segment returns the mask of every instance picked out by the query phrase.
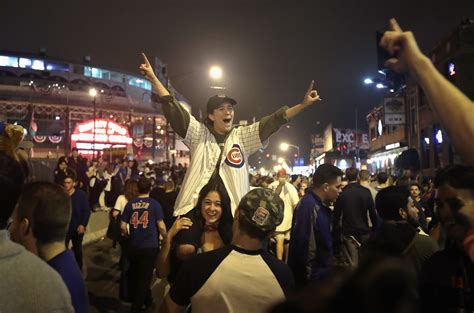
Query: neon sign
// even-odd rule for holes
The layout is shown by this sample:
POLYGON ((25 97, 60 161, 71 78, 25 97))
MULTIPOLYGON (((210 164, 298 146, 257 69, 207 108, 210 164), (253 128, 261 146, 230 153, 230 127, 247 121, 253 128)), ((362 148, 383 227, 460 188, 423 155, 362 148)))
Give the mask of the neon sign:
POLYGON ((453 63, 449 63, 448 68, 449 76, 455 76, 456 74, 455 64, 453 63))
POLYGON ((129 134, 128 129, 110 120, 96 119, 95 122, 95 130, 94 127, 94 120, 87 121, 76 125, 75 131, 71 136, 71 141, 75 143, 77 147, 83 149, 102 150, 113 145, 127 145, 132 144, 132 139, 129 134))

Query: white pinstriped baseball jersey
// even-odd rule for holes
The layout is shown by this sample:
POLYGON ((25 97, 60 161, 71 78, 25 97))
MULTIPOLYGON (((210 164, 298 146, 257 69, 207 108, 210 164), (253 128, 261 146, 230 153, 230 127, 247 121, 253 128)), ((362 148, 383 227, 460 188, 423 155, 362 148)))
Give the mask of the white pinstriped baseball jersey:
MULTIPOLYGON (((183 215, 190 211, 195 205, 198 199, 200 190, 208 183, 215 169, 220 156, 221 150, 214 136, 204 124, 199 122, 190 114, 190 120, 186 135, 183 141, 190 149, 191 157, 191 161, 185 176, 182 187, 175 204, 174 212, 174 216, 183 215)), ((231 202, 231 210, 233 214, 240 200, 249 190, 249 180, 248 157, 259 149, 262 145, 259 133, 259 127, 260 121, 251 125, 233 128, 225 141, 223 149, 224 153, 220 163, 219 174, 229 195, 231 202)))

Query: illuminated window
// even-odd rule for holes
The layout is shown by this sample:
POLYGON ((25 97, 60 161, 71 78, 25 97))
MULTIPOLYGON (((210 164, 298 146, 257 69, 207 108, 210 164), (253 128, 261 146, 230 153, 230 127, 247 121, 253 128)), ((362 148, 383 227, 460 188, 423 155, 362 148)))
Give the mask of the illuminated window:
POLYGON ((102 79, 103 73, 103 71, 102 70, 97 68, 91 67, 86 66, 85 68, 84 66, 84 76, 85 76, 102 79))
POLYGON ((116 72, 110 72, 110 80, 121 83, 123 83, 124 79, 124 75, 120 73, 116 72))
POLYGON ((139 78, 131 76, 129 76, 128 79, 129 79, 128 81, 129 85, 142 88, 147 90, 151 90, 152 89, 151 84, 150 82, 143 78, 139 78))
POLYGON ((30 68, 36 70, 43 70, 45 69, 44 62, 43 60, 33 59, 23 58, 19 58, 19 67, 22 68, 30 68))
POLYGON ((47 61, 46 66, 46 70, 56 72, 69 72, 69 64, 64 63, 60 63, 52 62, 47 61))
POLYGON ((20 58, 19 61, 19 67, 24 68, 31 68, 32 61, 29 59, 24 58, 20 58))
POLYGON ((18 59, 17 57, 5 56, 0 55, 0 66, 13 67, 18 67, 18 59))

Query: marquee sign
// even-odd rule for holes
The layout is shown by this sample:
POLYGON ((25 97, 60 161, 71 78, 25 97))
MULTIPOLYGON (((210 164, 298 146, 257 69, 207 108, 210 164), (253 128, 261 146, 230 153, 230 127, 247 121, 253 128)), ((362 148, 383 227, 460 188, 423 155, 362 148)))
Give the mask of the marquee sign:
POLYGON ((94 127, 94 120, 85 121, 85 122, 77 124, 73 133, 71 136, 71 140, 79 150, 102 150, 114 146, 123 146, 132 144, 133 139, 130 136, 127 128, 122 126, 114 121, 101 119, 95 119, 95 130, 94 127), (95 141, 94 138, 94 133, 95 135, 95 141))

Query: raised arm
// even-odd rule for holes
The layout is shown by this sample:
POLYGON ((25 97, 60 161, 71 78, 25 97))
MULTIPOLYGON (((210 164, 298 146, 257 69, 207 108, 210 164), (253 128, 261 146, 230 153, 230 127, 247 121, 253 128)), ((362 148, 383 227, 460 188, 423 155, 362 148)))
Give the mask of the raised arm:
POLYGON ((142 53, 143 62, 140 66, 139 68, 143 76, 152 84, 153 88, 153 89, 157 94, 159 97, 163 97, 168 96, 170 95, 169 91, 163 85, 156 76, 151 65, 149 61, 144 53, 142 53))
POLYGON ((297 115, 303 110, 308 107, 312 105, 317 101, 321 101, 322 100, 315 89, 314 88, 314 81, 311 81, 310 85, 306 93, 302 102, 286 110, 286 116, 290 119, 291 119, 297 115))
POLYGON ((142 53, 143 62, 139 68, 143 76, 152 84, 155 95, 158 96, 160 102, 163 106, 163 111, 167 120, 169 121, 171 126, 176 133, 183 138, 185 138, 190 120, 190 116, 189 114, 173 95, 171 95, 167 89, 156 76, 150 63, 144 53, 142 53))
POLYGON ((381 39, 380 46, 388 51, 393 57, 387 61, 386 65, 393 70, 399 73, 410 73, 423 89, 426 95, 431 107, 449 134, 455 148, 464 161, 472 166, 474 165, 474 147, 468 144, 474 136, 474 124, 472 120, 474 116, 474 103, 455 86, 439 73, 432 63, 419 49, 413 34, 410 32, 403 32, 395 19, 391 19, 390 22, 391 31, 387 31, 381 39))
POLYGON ((260 139, 263 142, 267 140, 272 134, 279 130, 281 126, 297 115, 303 110, 307 107, 312 105, 316 101, 320 101, 321 99, 318 94, 316 90, 313 89, 314 81, 311 81, 308 91, 306 93, 302 103, 294 105, 293 107, 289 108, 285 106, 281 108, 277 111, 270 115, 263 117, 260 121, 259 129, 260 139))

